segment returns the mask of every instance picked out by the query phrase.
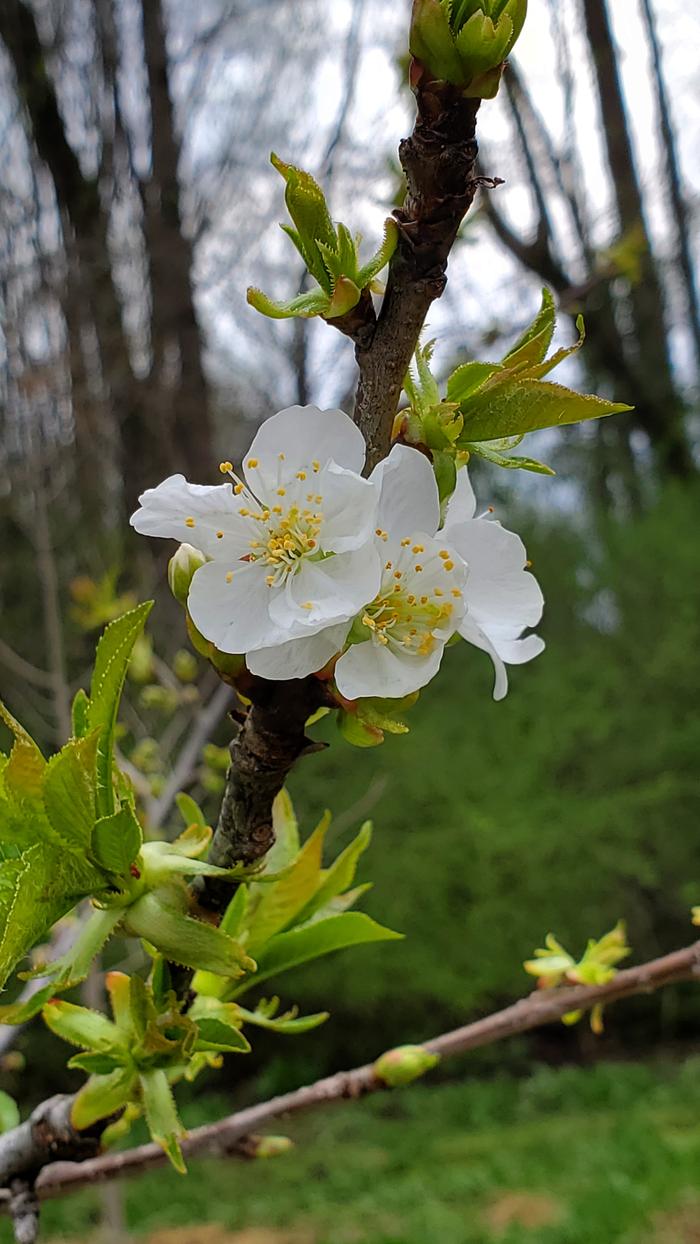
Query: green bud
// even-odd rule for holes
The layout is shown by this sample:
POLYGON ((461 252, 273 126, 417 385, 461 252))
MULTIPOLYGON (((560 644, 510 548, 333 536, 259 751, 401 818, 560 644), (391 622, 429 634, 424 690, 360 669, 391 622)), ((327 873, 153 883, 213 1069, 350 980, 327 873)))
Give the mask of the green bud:
POLYGON ((185 683, 190 683, 196 680, 198 673, 198 665, 196 659, 190 651, 182 649, 177 652, 173 661, 173 672, 179 681, 185 683))
POLYGON ((183 543, 171 559, 168 566, 168 581, 172 594, 179 603, 186 607, 187 600, 192 579, 195 573, 208 560, 202 552, 189 544, 183 543))
POLYGON ((492 98, 497 92, 504 62, 519 36, 526 17, 527 0, 414 0, 409 45, 413 57, 424 65, 436 79, 443 80, 461 88, 465 96, 475 98, 492 98))
POLYGON ((410 1083, 419 1078, 436 1066, 439 1061, 439 1056, 431 1053, 422 1045, 403 1045, 384 1053, 374 1064, 374 1071, 377 1077, 390 1087, 399 1087, 410 1083))
POLYGON ((294 1146, 293 1141, 288 1137, 280 1135, 271 1135, 258 1138, 254 1143, 254 1148, 252 1154, 255 1158, 270 1158, 279 1156, 290 1151, 294 1146))

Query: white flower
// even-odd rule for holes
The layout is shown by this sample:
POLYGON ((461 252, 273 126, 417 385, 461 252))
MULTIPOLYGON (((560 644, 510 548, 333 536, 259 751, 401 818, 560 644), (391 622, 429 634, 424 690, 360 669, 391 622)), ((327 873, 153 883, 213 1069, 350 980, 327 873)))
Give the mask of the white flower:
POLYGON ((470 568, 465 591, 467 611, 459 627, 461 636, 491 655, 495 670, 494 698, 499 701, 507 694, 508 684, 504 662, 517 665, 535 658, 544 648, 544 641, 534 634, 521 639, 523 629, 535 626, 541 619, 544 601, 541 590, 534 576, 528 572, 525 547, 518 536, 502 527, 500 523, 485 516, 475 517, 476 503, 466 468, 459 470, 456 489, 448 505, 442 533, 470 568))
POLYGON ((427 459, 415 449, 396 445, 388 457, 376 467, 370 479, 381 487, 377 517, 377 540, 383 559, 381 585, 353 625, 353 642, 337 663, 334 675, 339 692, 348 699, 368 697, 400 698, 422 688, 438 671, 445 645, 462 621, 465 608, 464 590, 468 569, 441 533, 436 537, 440 516, 439 498, 433 471, 427 459))
MULTIPOLYGON (((279 412, 261 425, 243 465, 244 481, 214 486, 193 485, 177 474, 142 495, 131 523, 139 533, 194 543, 210 560, 193 574, 187 606, 196 628, 222 652, 255 653, 284 646, 286 673, 267 676, 296 678, 321 667, 342 646, 351 620, 378 589, 381 563, 374 542, 378 488, 360 476, 365 457, 365 442, 359 430, 343 411, 294 406, 279 412), (313 653, 304 649, 302 638, 320 635, 313 653), (289 640, 302 640, 301 653, 289 640)), ((248 663, 253 672, 264 674, 252 658, 248 663)))

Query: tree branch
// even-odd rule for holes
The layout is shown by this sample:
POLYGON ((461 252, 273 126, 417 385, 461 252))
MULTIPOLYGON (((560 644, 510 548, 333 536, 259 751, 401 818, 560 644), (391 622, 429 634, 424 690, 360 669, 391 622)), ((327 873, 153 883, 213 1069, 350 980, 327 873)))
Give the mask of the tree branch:
MULTIPOLYGON (((34 1184, 39 1199, 49 1199, 96 1183, 142 1172, 165 1163, 165 1154, 156 1144, 147 1144, 119 1153, 93 1157, 95 1142, 87 1132, 75 1133, 68 1122, 71 1098, 61 1097, 43 1104, 26 1122, 0 1138, 0 1187, 43 1167, 34 1184)), ((428 1041, 424 1048, 443 1057, 463 1054, 558 1020, 572 1011, 585 1011, 597 1004, 607 1004, 638 994, 649 993, 667 985, 700 977, 700 939, 690 946, 644 964, 620 972, 605 986, 579 986, 537 991, 498 1012, 428 1041)), ((340 1073, 237 1112, 219 1122, 195 1128, 182 1145, 185 1156, 207 1153, 251 1156, 251 1132, 277 1118, 341 1100, 356 1099, 387 1087, 375 1074, 374 1064, 368 1064, 340 1073)), ((11 1193, 0 1193, 0 1210, 9 1211, 11 1193)))
POLYGON ((413 62, 412 83, 419 110, 412 136, 400 144, 399 155, 408 183, 404 204, 395 214, 400 230, 399 244, 390 265, 387 287, 378 319, 374 323, 374 311, 369 297, 344 319, 333 323, 354 338, 360 374, 354 417, 367 442, 367 471, 389 452, 392 427, 404 378, 430 306, 445 289, 447 260, 463 218, 471 204, 480 179, 475 175, 476 145, 476 117, 481 100, 463 98, 459 90, 443 82, 430 81, 427 71, 413 62))

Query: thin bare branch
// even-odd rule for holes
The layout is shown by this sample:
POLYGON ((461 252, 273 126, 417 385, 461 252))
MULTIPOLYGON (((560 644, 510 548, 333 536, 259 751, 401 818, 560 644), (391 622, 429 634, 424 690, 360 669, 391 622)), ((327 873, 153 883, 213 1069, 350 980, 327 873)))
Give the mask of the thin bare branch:
MULTIPOLYGON (((700 940, 687 947, 657 959, 619 972, 606 986, 578 986, 537 991, 498 1012, 426 1042, 425 1049, 442 1057, 460 1055, 556 1021, 572 1011, 586 1011, 597 1004, 609 1004, 637 994, 650 993, 667 985, 700 978, 700 940)), ((66 1194, 99 1182, 139 1173, 165 1163, 165 1154, 156 1144, 146 1144, 123 1152, 94 1157, 89 1154, 91 1139, 86 1133, 73 1133, 76 1150, 70 1163, 70 1098, 55 1098, 37 1109, 29 1120, 0 1138, 0 1187, 34 1167, 41 1168, 57 1151, 64 1160, 44 1167, 35 1184, 40 1200, 66 1194)), ((354 1100, 387 1087, 375 1074, 374 1064, 366 1064, 347 1072, 341 1072, 235 1113, 220 1121, 194 1129, 183 1143, 183 1151, 188 1158, 204 1152, 231 1155, 249 1151, 250 1133, 275 1119, 342 1100, 354 1100)), ((9 1210, 10 1193, 0 1194, 0 1210, 9 1210)))

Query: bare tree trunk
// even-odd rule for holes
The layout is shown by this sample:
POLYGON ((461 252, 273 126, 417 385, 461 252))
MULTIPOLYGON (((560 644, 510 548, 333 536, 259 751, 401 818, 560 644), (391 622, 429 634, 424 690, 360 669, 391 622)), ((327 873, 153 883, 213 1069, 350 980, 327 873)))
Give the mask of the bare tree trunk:
POLYGON ((653 444, 660 466, 671 474, 686 476, 694 471, 684 429, 682 403, 674 382, 664 319, 664 293, 655 260, 644 214, 642 195, 633 155, 616 53, 605 0, 584 0, 583 12, 595 73, 607 157, 622 235, 640 239, 640 278, 630 283, 630 303, 635 329, 636 363, 643 383, 645 428, 653 444))
POLYGON ((662 56, 651 0, 641 0, 644 18, 651 51, 658 110, 668 177, 669 197, 677 233, 678 260, 684 283, 688 312, 688 328, 691 334, 695 352, 697 369, 700 374, 700 305, 689 231, 688 207, 685 199, 669 99, 663 71, 662 56))
POLYGON ((215 464, 207 388, 202 363, 202 341, 193 301, 193 246, 184 230, 179 203, 178 169, 180 150, 168 80, 165 19, 161 0, 142 0, 143 32, 151 111, 151 174, 142 191, 152 302, 152 373, 148 384, 149 392, 163 411, 163 423, 169 425, 177 466, 201 481, 211 475, 215 464))

